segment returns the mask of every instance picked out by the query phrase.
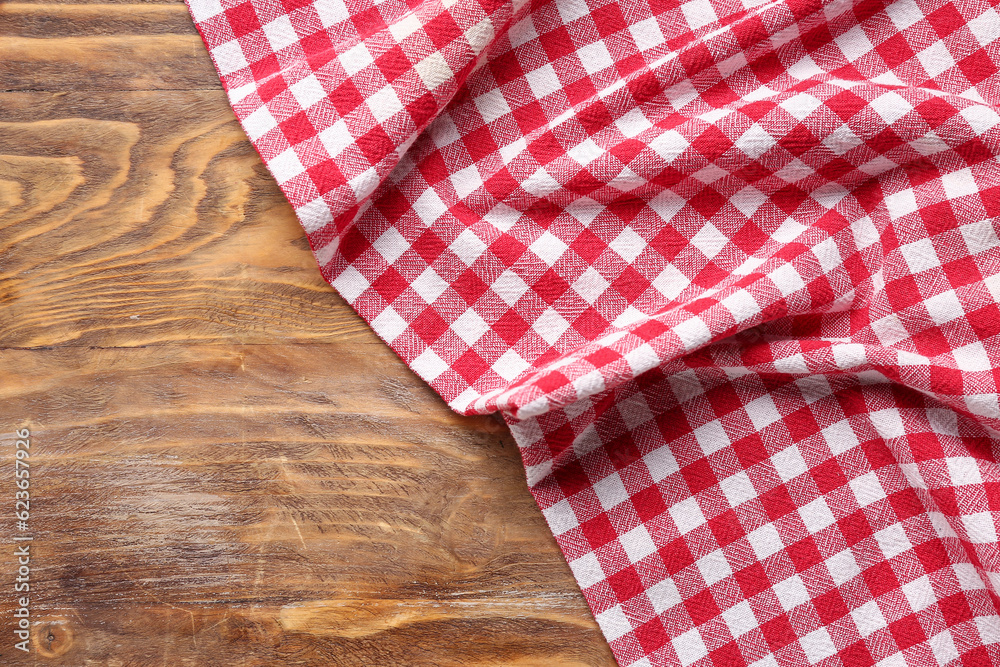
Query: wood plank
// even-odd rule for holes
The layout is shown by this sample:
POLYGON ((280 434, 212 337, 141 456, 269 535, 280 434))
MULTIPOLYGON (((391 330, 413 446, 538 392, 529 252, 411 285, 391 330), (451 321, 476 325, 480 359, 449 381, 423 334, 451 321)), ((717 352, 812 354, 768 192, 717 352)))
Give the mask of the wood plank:
MULTIPOLYGON (((141 349, 0 350, 0 418, 4 464, 12 467, 14 428, 31 429, 31 522, 35 563, 33 596, 38 656, 57 655, 60 664, 203 665, 385 665, 614 664, 563 559, 526 489, 519 454, 505 427, 490 417, 462 417, 450 411, 382 345, 345 345, 157 346, 141 349)), ((13 577, 13 558, 2 558, 3 575, 13 577)), ((7 545, 15 533, 9 523, 0 524, 7 545)), ((13 498, 13 477, 2 485, 13 498)))
MULTIPOLYGON (((125 35, 198 35, 185 3, 106 4, 102 3, 80 4, 76 3, 44 4, 20 1, 0 3, 0 36, 53 40, 66 37, 87 37, 125 35)), ((35 61, 44 54, 31 51, 31 60, 35 61)))
POLYGON ((65 345, 134 346, 172 342, 229 343, 327 342, 369 335, 368 328, 322 279, 294 213, 241 130, 221 91, 177 92, 84 93, 9 93, 0 98, 0 167, 0 308, 0 345, 14 347, 65 345))
POLYGON ((75 0, 72 2, 66 2, 66 0, 23 0, 26 4, 41 5, 67 5, 72 6, 86 4, 95 5, 108 5, 113 8, 108 11, 127 11, 129 6, 136 5, 142 6, 151 5, 178 5, 185 6, 184 0, 75 0))
POLYGON ((4 36, 0 41, 0 59, 4 68, 1 91, 41 90, 54 91, 84 90, 189 90, 218 88, 220 84, 215 74, 209 70, 211 62, 200 38, 196 35, 161 35, 153 34, 55 38, 49 39, 4 36))
POLYGON ((221 86, 206 50, 183 3, 117 4, 55 4, 18 2, 0 4, 0 62, 3 66, 0 76, 0 91, 141 90, 218 90, 221 86))

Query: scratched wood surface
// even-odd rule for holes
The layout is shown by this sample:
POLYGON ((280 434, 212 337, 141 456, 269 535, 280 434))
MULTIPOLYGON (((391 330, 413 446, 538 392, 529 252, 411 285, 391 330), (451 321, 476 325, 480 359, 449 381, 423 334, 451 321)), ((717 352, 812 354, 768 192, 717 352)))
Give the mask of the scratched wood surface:
POLYGON ((130 667, 321 665, 615 665, 525 483, 519 455, 507 429, 491 417, 458 417, 392 354, 321 278, 289 207, 235 121, 182 2, 69 3, 49 2, 0 2, 0 470, 0 508, 8 506, 9 519, 0 521, 0 626, 0 664, 130 667), (14 649, 14 536, 31 536, 31 653, 14 649), (31 511, 28 532, 14 530, 14 430, 31 429, 31 511))

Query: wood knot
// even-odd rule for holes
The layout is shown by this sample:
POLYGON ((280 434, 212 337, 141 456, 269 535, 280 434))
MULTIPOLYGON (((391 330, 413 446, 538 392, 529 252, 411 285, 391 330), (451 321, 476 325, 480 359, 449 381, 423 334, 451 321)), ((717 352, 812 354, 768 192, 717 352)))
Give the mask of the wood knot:
POLYGON ((32 639, 34 647, 38 655, 48 658, 62 656, 73 646, 75 635, 70 620, 65 618, 49 618, 40 622, 35 626, 32 639))

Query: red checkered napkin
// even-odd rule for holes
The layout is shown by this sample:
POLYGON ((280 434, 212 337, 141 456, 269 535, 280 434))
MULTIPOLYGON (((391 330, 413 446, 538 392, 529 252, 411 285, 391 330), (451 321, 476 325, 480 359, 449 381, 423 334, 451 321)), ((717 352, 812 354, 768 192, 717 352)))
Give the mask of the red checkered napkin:
POLYGON ((911 665, 985 665, 1000 662, 1000 465, 998 382, 1000 363, 1000 164, 1000 14, 984 0, 877 0, 517 0, 188 0, 242 125, 299 215, 324 275, 400 356, 459 412, 503 411, 521 447, 529 483, 620 665, 911 665))

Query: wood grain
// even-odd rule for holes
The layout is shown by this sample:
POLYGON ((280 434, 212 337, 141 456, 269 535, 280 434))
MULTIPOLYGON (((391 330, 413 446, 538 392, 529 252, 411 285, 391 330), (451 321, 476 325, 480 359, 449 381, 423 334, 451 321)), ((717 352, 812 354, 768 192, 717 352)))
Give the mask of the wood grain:
POLYGON ((7 315, 0 319, 0 340, 7 346, 31 347, 68 344, 109 346, 159 344, 168 342, 271 343, 282 341, 330 341, 368 334, 368 327, 348 309, 321 277, 291 209, 236 122, 221 91, 85 93, 11 93, 0 96, 0 162, 0 191, 8 192, 0 235, 0 304, 7 315))
MULTIPOLYGON (((523 467, 506 427, 492 417, 458 417, 387 348, 321 278, 294 215, 237 124, 182 3, 0 3, 0 170, 0 448, 4 469, 12 470, 14 430, 32 430, 32 653, 16 651, 9 630, 14 594, 0 595, 0 664, 124 667, 169 666, 614 665, 610 652, 525 485, 523 467)), ((11 582, 17 565, 10 546, 0 558, 0 577, 11 582)), ((0 524, 0 538, 13 545, 13 518, 0 524)), ((13 475, 0 485, 13 513, 13 475)))
POLYGON ((156 4, 140 5, 0 3, 0 61, 3 65, 0 81, 0 90, 10 91, 31 90, 65 91, 76 90, 171 90, 218 89, 219 82, 207 52, 190 19, 184 4, 156 4))
MULTIPOLYGON (((584 603, 524 484, 523 469, 508 431, 490 417, 458 417, 433 396, 381 344, 154 346, 148 348, 0 350, 2 420, 32 431, 34 556, 40 563, 34 611, 69 634, 58 665, 149 655, 146 664, 257 665, 327 663, 320 656, 338 655, 335 665, 412 664, 597 664, 605 656, 584 603), (353 389, 351 378, 366 378, 363 389, 353 389)), ((3 438, 4 452, 13 447, 13 433, 3 438)))

